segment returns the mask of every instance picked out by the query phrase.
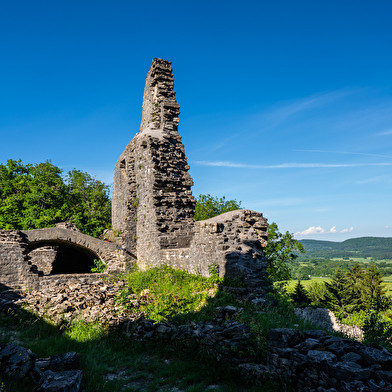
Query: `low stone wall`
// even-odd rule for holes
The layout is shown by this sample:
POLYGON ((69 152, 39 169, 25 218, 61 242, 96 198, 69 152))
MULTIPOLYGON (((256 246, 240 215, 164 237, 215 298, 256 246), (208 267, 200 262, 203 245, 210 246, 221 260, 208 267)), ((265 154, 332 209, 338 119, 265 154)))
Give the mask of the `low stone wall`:
POLYGON ((323 308, 312 308, 309 307, 305 308, 296 308, 295 313, 299 316, 315 325, 319 325, 324 329, 331 332, 340 332, 344 334, 349 337, 362 342, 364 336, 362 331, 359 327, 355 326, 350 326, 340 323, 335 316, 333 312, 327 309, 323 308))
POLYGON ((238 366, 244 377, 262 380, 266 377, 278 377, 286 387, 295 390, 309 392, 328 392, 371 391, 384 392, 392 390, 392 353, 378 345, 365 346, 358 342, 346 339, 325 335, 324 331, 318 330, 301 333, 297 330, 286 328, 272 329, 269 334, 269 352, 266 364, 245 364, 238 366))
MULTIPOLYGON (((10 382, 14 388, 19 386, 22 388, 23 380, 28 377, 33 380, 36 384, 33 391, 40 392, 52 392, 56 391, 79 392, 82 384, 83 372, 80 368, 80 356, 75 352, 70 352, 45 358, 39 358, 30 350, 16 344, 11 343, 0 345, 0 376, 10 382)), ((1 388, 4 390, 4 383, 1 388)))

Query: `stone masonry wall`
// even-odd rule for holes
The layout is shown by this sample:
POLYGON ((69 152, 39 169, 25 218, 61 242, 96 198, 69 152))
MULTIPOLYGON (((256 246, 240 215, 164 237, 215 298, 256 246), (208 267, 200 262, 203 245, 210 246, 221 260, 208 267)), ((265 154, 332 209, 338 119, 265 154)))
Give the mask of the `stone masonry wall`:
POLYGON ((28 248, 28 241, 24 232, 17 230, 0 230, 0 288, 4 289, 8 288, 19 289, 37 289, 39 286, 39 279, 37 265, 39 265, 39 268, 45 270, 45 274, 49 274, 51 269, 50 262, 54 261, 57 252, 51 247, 46 247, 30 252, 28 248))
POLYGON ((267 264, 263 250, 267 243, 267 239, 266 230, 268 226, 267 221, 261 213, 249 210, 239 210, 229 212, 207 220, 196 222, 195 233, 190 249, 190 258, 193 264, 197 265, 199 270, 202 275, 207 276, 209 267, 212 263, 216 263, 219 268, 219 272, 220 276, 232 277, 241 276, 246 284, 255 288, 264 286, 264 280, 267 264))
POLYGON ((191 191, 193 182, 188 172, 189 168, 185 154, 184 146, 178 133, 179 113, 179 106, 175 98, 173 73, 170 62, 160 59, 154 59, 146 79, 140 130, 128 145, 116 164, 113 189, 113 229, 122 232, 120 241, 126 249, 137 252, 137 264, 143 268, 164 264, 209 276, 209 266, 214 263, 218 265, 221 276, 242 276, 247 282, 256 286, 262 283, 266 267, 266 262, 262 249, 266 244, 266 232, 267 224, 261 213, 250 211, 241 211, 202 222, 194 222, 195 201, 191 191))
POLYGON ((21 287, 28 283, 26 277, 30 275, 30 267, 28 262, 25 239, 21 231, 15 230, 0 230, 0 275, 1 279, 0 283, 8 287, 21 287))
POLYGON ((302 333, 297 330, 288 328, 279 328, 269 331, 269 350, 267 362, 263 364, 241 364, 238 368, 246 379, 261 380, 268 376, 277 377, 284 385, 284 390, 289 390, 309 392, 349 392, 353 391, 372 392, 392 392, 392 353, 378 344, 368 345, 363 345, 359 342, 332 336, 327 336, 323 330, 310 330, 302 333))
POLYGON ((37 271, 41 271, 42 275, 49 275, 52 271, 52 266, 56 259, 57 253, 57 247, 48 246, 40 248, 34 250, 29 253, 31 264, 36 267, 37 271))

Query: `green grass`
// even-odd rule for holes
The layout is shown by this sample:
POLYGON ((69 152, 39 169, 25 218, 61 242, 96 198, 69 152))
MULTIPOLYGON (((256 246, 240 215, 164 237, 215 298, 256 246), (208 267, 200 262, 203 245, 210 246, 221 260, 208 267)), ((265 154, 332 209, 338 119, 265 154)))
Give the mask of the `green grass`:
MULTIPOLYGON (((182 392, 193 392, 210 390, 226 392, 243 391, 280 391, 279 385, 273 383, 261 385, 246 384, 232 368, 208 356, 197 346, 165 345, 159 342, 143 343, 136 342, 120 328, 112 329, 98 321, 94 323, 89 323, 79 320, 57 326, 22 309, 15 312, 0 314, 0 342, 14 342, 30 349, 40 357, 45 357, 71 351, 77 351, 81 358, 81 367, 84 372, 83 387, 87 392, 126 391, 169 391, 175 388, 182 392)), ((266 352, 268 334, 271 328, 292 327, 302 330, 318 328, 293 314, 293 307, 286 302, 282 302, 279 306, 263 309, 258 305, 241 305, 230 295, 218 289, 216 279, 208 279, 165 267, 160 267, 143 272, 135 271, 126 276, 127 284, 118 300, 130 311, 145 311, 148 317, 158 321, 167 319, 177 324, 183 324, 189 321, 212 320, 215 307, 229 305, 244 306, 244 310, 237 317, 238 321, 250 326, 254 339, 248 350, 259 361, 266 352), (129 305, 129 299, 136 297, 140 305, 137 309, 129 305)), ((31 381, 27 380, 23 386, 6 385, 6 392, 26 392, 34 389, 31 381)))
MULTIPOLYGON (((311 277, 311 279, 307 280, 301 280, 301 283, 307 290, 308 288, 312 282, 321 283, 325 281, 330 281, 330 278, 324 277, 311 277)), ((392 297, 392 275, 388 276, 384 276, 383 281, 385 285, 388 289, 387 295, 391 297, 392 297)), ((294 288, 298 281, 299 280, 292 280, 288 282, 287 287, 288 292, 291 292, 294 288)))
MULTIPOLYGON (((330 281, 330 278, 324 277, 312 277, 311 279, 307 280, 301 280, 301 284, 306 288, 307 288, 310 286, 311 282, 322 283, 326 281, 330 281)), ((288 291, 289 291, 293 290, 298 281, 299 280, 291 280, 290 282, 289 280, 287 287, 288 291)))

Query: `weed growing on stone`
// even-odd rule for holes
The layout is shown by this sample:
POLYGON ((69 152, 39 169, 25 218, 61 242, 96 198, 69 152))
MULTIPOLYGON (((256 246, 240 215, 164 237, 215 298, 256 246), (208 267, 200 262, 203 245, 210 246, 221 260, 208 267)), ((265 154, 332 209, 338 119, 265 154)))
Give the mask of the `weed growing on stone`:
POLYGON ((107 268, 106 264, 101 260, 99 259, 95 259, 93 260, 94 266, 90 266, 90 271, 93 273, 100 273, 104 272, 107 268))
POLYGON ((214 280, 191 274, 180 270, 176 270, 166 266, 148 269, 147 271, 140 271, 136 270, 132 272, 125 277, 128 284, 122 291, 118 299, 118 303, 134 312, 144 311, 149 317, 157 321, 162 321, 168 319, 181 324, 190 321, 200 321, 210 319, 213 314, 213 308, 228 303, 235 304, 234 298, 229 294, 218 291, 218 286, 214 280), (130 301, 136 296, 138 306, 135 306, 135 301, 130 301))

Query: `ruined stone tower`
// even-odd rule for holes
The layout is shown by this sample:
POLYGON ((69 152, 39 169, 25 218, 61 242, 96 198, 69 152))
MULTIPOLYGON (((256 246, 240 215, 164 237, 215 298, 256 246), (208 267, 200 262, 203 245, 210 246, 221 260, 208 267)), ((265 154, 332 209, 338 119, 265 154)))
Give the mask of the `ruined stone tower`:
POLYGON ((195 200, 190 190, 193 182, 188 172, 189 168, 181 138, 178 133, 179 113, 179 106, 175 98, 173 73, 170 62, 155 58, 146 79, 140 132, 135 136, 119 159, 116 165, 113 192, 113 227, 123 233, 124 245, 132 251, 137 250, 139 260, 154 260, 159 258, 160 249, 173 249, 189 247, 193 232, 195 200))
POLYGON ((114 231, 120 233, 119 240, 126 249, 137 256, 138 264, 143 268, 163 264, 207 275, 211 264, 217 265, 221 275, 240 276, 254 287, 262 286, 266 263, 262 249, 266 244, 266 234, 267 222, 261 213, 248 210, 238 210, 201 222, 194 222, 195 200, 190 189, 193 182, 188 172, 189 168, 181 139, 178 133, 179 113, 179 106, 175 98, 174 85, 171 63, 161 59, 154 59, 146 78, 143 102, 142 119, 140 129, 120 157, 115 167, 112 207, 112 223, 114 231))

